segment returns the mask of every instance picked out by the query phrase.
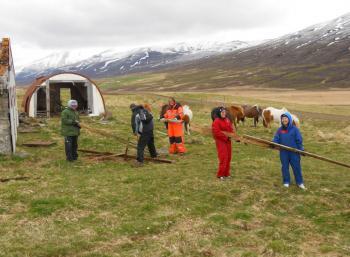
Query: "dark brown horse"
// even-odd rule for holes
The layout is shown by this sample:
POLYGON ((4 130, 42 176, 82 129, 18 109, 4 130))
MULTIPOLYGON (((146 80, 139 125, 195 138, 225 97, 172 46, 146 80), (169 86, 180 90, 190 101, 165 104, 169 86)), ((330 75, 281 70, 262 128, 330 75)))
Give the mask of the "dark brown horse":
MULTIPOLYGON (((227 117, 234 125, 237 129, 237 123, 244 120, 244 114, 243 109, 241 106, 231 105, 232 106, 225 107, 227 117)), ((212 109, 211 116, 212 120, 213 120, 219 116, 219 111, 220 107, 215 107, 217 108, 212 109)))
MULTIPOLYGON (((262 108, 261 108, 257 105, 252 106, 248 105, 242 105, 242 106, 244 113, 244 117, 247 118, 253 118, 254 120, 254 127, 256 127, 258 122, 259 122, 259 118, 262 117, 262 108)), ((243 121, 244 123, 244 118, 243 121)))
POLYGON ((240 106, 234 105, 230 105, 232 106, 227 107, 228 112, 232 118, 232 120, 236 128, 237 128, 237 125, 241 120, 243 123, 244 119, 244 111, 242 107, 240 106))
MULTIPOLYGON (((160 108, 160 110, 159 119, 163 119, 165 114, 169 108, 169 105, 167 104, 162 104, 160 108)), ((165 124, 166 129, 168 129, 168 122, 163 123, 165 124)))

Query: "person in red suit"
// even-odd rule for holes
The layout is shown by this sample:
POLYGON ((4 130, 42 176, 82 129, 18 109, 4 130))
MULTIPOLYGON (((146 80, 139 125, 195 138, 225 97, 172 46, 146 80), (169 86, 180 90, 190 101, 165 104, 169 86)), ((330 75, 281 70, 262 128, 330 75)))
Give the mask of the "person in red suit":
POLYGON ((236 133, 234 128, 231 122, 227 117, 226 109, 223 107, 217 107, 216 110, 216 115, 214 116, 214 120, 212 124, 212 133, 216 143, 217 153, 218 153, 219 165, 217 173, 217 178, 223 180, 230 177, 230 165, 232 153, 231 138, 232 136, 236 141, 240 140, 236 133), (230 135, 225 134, 225 132, 230 133, 230 135))
POLYGON ((172 154, 178 153, 183 155, 186 151, 186 149, 184 143, 184 136, 182 119, 183 117, 183 110, 182 106, 178 103, 176 102, 174 98, 170 98, 169 101, 169 107, 165 114, 164 113, 164 118, 168 120, 168 133, 170 146, 169 149, 169 153, 172 154))

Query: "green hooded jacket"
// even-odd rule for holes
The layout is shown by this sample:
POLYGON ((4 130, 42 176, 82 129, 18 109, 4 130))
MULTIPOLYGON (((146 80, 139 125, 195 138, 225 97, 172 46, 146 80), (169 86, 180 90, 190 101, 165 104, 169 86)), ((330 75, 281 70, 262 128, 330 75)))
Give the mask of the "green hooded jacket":
POLYGON ((76 121, 79 121, 79 116, 78 112, 70 108, 66 108, 61 114, 61 134, 64 136, 79 136, 80 132, 80 130, 75 124, 76 121))

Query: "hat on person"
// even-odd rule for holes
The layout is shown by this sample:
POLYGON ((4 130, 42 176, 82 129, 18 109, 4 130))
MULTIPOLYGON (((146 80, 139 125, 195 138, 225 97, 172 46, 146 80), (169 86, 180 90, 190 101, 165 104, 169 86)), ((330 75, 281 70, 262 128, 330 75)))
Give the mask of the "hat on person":
POLYGON ((78 106, 78 102, 76 100, 72 99, 70 100, 69 100, 67 104, 68 106, 68 107, 72 108, 73 107, 77 107, 78 106))
POLYGON ((132 103, 132 105, 131 103, 129 107, 132 111, 136 106, 136 104, 132 103))
POLYGON ((226 108, 222 106, 218 107, 218 115, 217 113, 218 117, 222 118, 221 113, 222 111, 226 111, 226 108))

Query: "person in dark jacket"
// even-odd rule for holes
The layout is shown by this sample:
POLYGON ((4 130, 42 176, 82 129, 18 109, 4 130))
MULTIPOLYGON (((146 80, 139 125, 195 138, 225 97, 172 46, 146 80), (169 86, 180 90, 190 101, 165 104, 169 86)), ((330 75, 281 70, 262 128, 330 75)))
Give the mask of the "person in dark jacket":
POLYGON ((65 142, 65 146, 66 160, 69 161, 74 161, 78 159, 78 155, 77 151, 78 147, 78 137, 80 134, 80 132, 79 115, 77 111, 78 104, 76 100, 69 100, 68 102, 68 106, 61 114, 61 133, 64 137, 65 142))
POLYGON ((130 108, 132 112, 131 119, 131 125, 133 134, 137 136, 138 140, 137 149, 137 161, 136 166, 142 166, 144 161, 144 150, 147 145, 149 151, 152 158, 157 158, 157 153, 154 142, 154 136, 153 132, 154 128, 153 118, 152 114, 141 105, 130 104, 130 108))
MULTIPOLYGON (((300 150, 304 150, 303 142, 301 133, 297 127, 293 125, 291 113, 287 112, 281 115, 281 126, 274 135, 273 142, 295 148, 300 150)), ((300 160, 300 154, 292 152, 285 150, 280 150, 280 158, 282 166, 281 171, 282 169, 283 185, 289 188, 290 182, 289 164, 291 166, 293 171, 296 183, 298 187, 304 190, 306 189, 304 185, 300 160)))

